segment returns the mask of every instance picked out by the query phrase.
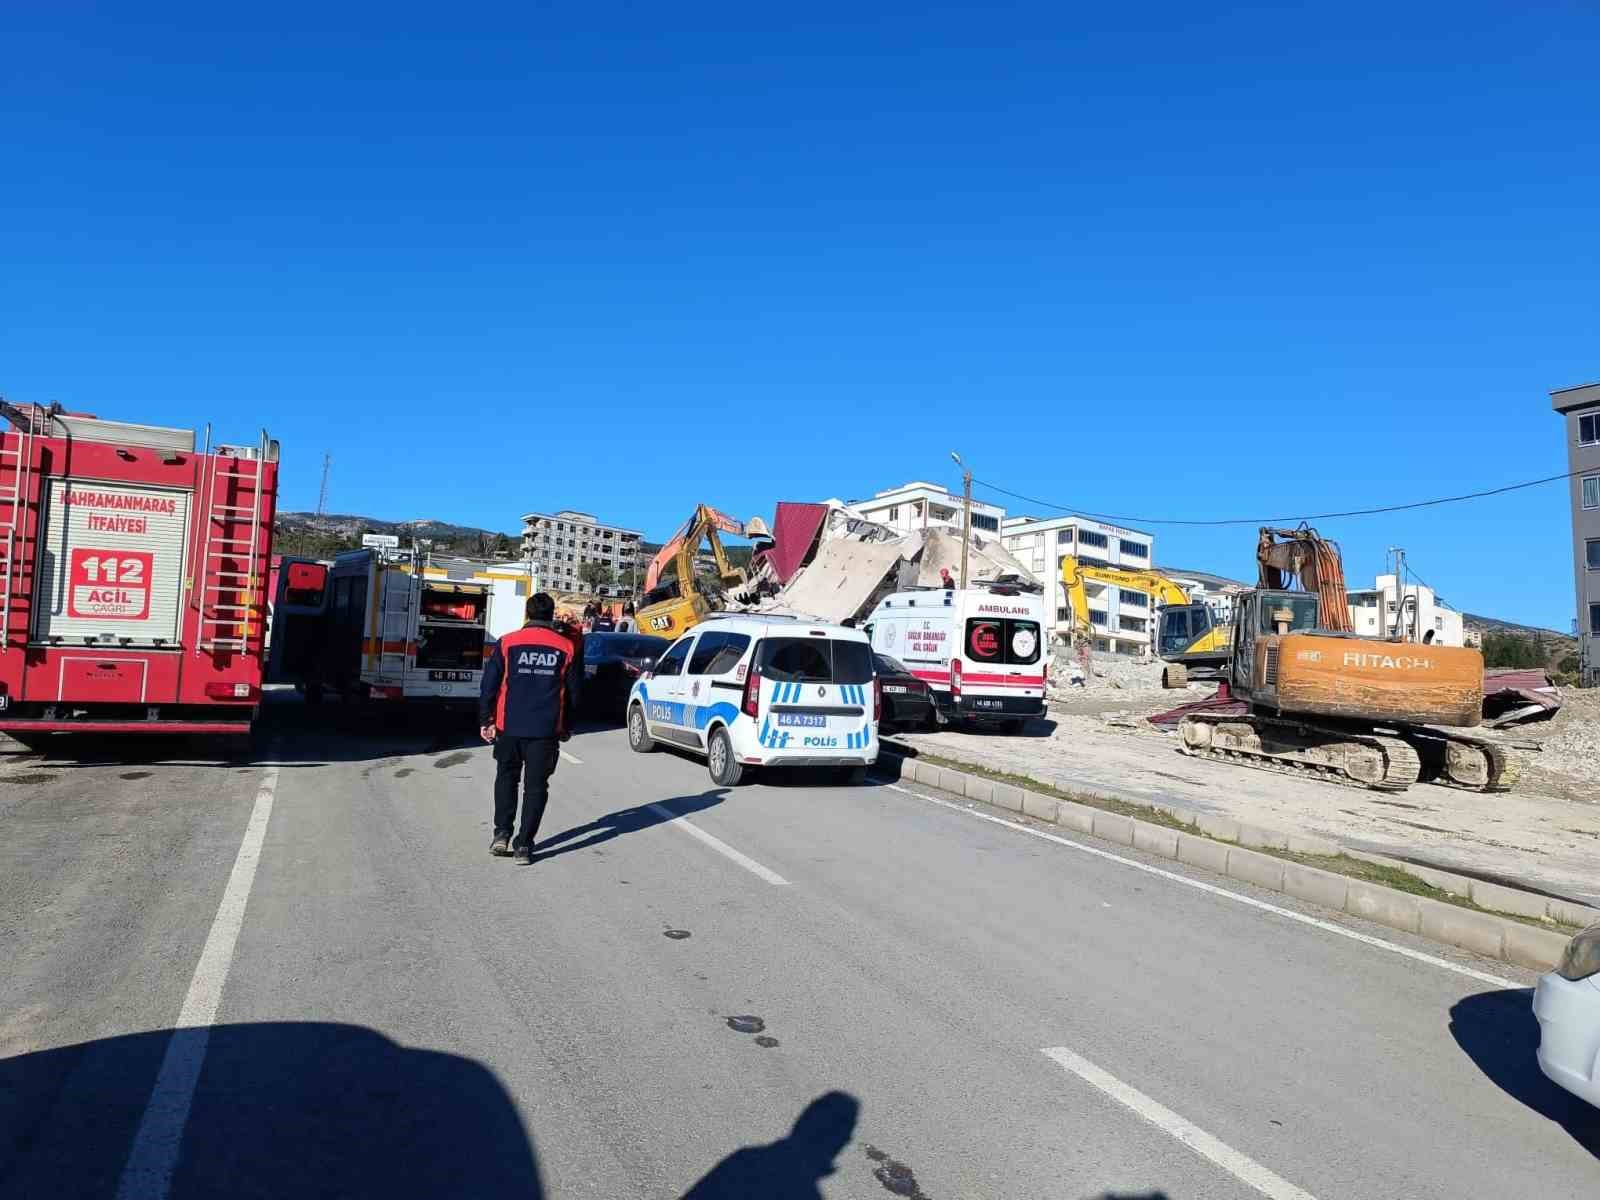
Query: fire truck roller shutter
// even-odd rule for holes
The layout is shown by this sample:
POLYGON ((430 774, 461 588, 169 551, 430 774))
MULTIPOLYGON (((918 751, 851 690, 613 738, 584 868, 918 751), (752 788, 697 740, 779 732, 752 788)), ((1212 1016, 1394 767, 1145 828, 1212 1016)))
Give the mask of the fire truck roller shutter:
POLYGON ((80 479, 54 479, 48 489, 43 517, 33 638, 36 642, 59 636, 66 644, 82 645, 88 639, 109 644, 178 645, 191 497, 187 491, 80 479))

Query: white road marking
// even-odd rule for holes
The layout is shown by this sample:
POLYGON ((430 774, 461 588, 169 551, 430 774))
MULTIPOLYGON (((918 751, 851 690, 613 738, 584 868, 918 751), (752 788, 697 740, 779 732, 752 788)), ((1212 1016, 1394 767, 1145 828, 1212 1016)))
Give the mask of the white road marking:
POLYGON ((889 788, 976 818, 996 824, 1193 888, 1235 901, 1267 912, 1501 988, 1524 989, 1526 984, 1460 964, 1345 927, 1330 921, 1304 914, 1111 852, 1087 845, 914 791, 897 784, 886 784, 889 788))
POLYGON ((210 1026, 214 1023, 231 965, 273 805, 280 771, 270 767, 259 788, 238 854, 172 1033, 146 1109, 136 1133, 118 1187, 117 1200, 163 1200, 169 1192, 194 1092, 208 1048, 210 1026))
POLYGON ((576 765, 582 765, 584 761, 562 748, 559 752, 561 757, 567 761, 576 765))
POLYGON ((1050 1047, 1041 1051, 1074 1075, 1093 1086, 1194 1151, 1222 1168, 1270 1200, 1316 1200, 1311 1195, 1193 1124, 1151 1098, 1065 1047, 1050 1047))
POLYGON ((673 827, 679 829, 705 844, 770 884, 788 887, 789 881, 698 827, 662 804, 650 803, 649 809, 666 820, 673 827))

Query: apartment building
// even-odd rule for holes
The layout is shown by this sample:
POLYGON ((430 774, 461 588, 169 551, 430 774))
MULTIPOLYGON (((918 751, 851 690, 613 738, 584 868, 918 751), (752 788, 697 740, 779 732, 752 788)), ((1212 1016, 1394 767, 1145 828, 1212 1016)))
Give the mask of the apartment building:
MULTIPOLYGON (((1055 632, 1063 641, 1070 638, 1072 618, 1061 577, 1061 558, 1071 555, 1090 565, 1149 570, 1154 558, 1154 535, 1081 517, 1042 519, 1031 516, 1002 517, 1001 543, 1042 581, 1054 596, 1055 632)), ((1155 624, 1155 597, 1142 591, 1086 581, 1085 590, 1094 637, 1093 648, 1097 651, 1136 655, 1151 647, 1155 624)))
POLYGON ((1379 639, 1400 638, 1426 644, 1465 645, 1465 632, 1462 614, 1439 601, 1431 588, 1418 584, 1407 584, 1401 587, 1393 574, 1377 575, 1373 589, 1348 591, 1349 610, 1355 634, 1379 639))
MULTIPOLYGON (((871 499, 845 502, 844 507, 855 516, 892 528, 903 535, 930 527, 960 531, 963 526, 963 497, 937 484, 924 481, 913 481, 895 488, 875 493, 871 499)), ((975 533, 998 535, 1005 517, 1005 509, 974 499, 972 503, 972 528, 975 533)))
POLYGON ((1552 409, 1563 416, 1569 471, 1574 473, 1569 482, 1576 608, 1576 625, 1579 641, 1580 680, 1584 686, 1600 686, 1600 382, 1551 392, 1552 409))
POLYGON ((531 563, 540 587, 552 591, 577 592, 594 590, 582 579, 581 568, 587 562, 598 562, 608 569, 615 583, 599 588, 600 594, 619 595, 631 593, 636 575, 641 578, 647 564, 640 559, 641 532, 599 523, 594 515, 567 509, 553 514, 533 513, 523 515, 522 557, 531 563))

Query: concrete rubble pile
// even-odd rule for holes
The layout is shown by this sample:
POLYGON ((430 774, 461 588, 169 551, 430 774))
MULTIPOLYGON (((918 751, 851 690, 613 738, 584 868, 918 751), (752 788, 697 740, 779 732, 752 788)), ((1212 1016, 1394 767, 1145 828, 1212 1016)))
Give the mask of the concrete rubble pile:
MULTIPOLYGON (((959 532, 936 528, 906 534, 856 517, 843 508, 828 506, 825 517, 811 524, 793 524, 786 520, 785 508, 820 507, 781 504, 773 525, 780 541, 791 526, 811 542, 802 552, 793 545, 780 545, 753 564, 751 583, 734 598, 738 609, 836 622, 864 620, 882 597, 895 591, 918 587, 938 587, 960 576, 962 539, 959 532), (784 564, 798 561, 787 578, 783 578, 784 564)), ((1038 587, 1039 581, 991 535, 974 531, 968 542, 968 580, 973 583, 1015 576, 1022 584, 1038 587)))

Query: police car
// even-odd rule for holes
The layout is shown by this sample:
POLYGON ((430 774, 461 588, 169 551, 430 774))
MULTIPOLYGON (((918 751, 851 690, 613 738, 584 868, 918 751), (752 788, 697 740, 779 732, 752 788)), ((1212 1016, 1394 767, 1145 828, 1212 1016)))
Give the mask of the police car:
POLYGON ((855 629, 768 615, 715 614, 680 637, 632 687, 627 706, 628 743, 635 752, 651 752, 659 742, 705 755, 713 782, 726 786, 736 785, 750 767, 835 766, 852 782, 859 782, 877 757, 881 697, 868 636, 855 629))

